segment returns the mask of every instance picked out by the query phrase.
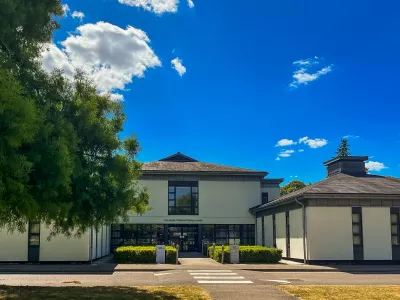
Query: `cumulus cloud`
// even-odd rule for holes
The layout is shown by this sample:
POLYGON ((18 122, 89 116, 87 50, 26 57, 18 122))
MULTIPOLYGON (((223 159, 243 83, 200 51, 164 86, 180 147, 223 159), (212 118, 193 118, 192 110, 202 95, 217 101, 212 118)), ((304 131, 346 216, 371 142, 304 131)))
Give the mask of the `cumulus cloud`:
POLYGON ((310 139, 306 136, 304 137, 299 139, 299 143, 303 143, 307 145, 311 148, 319 148, 324 146, 329 142, 325 139, 318 138, 314 139, 310 139))
POLYGON ((64 4, 63 6, 62 4, 63 13, 64 11, 64 16, 65 16, 69 13, 70 9, 68 5, 69 4, 64 4))
POLYGON ((160 15, 167 12, 172 13, 173 13, 177 12, 179 0, 118 0, 120 4, 124 4, 129 6, 143 8, 144 10, 153 12, 160 15))
POLYGON ((286 139, 281 139, 280 142, 279 140, 275 146, 276 147, 281 147, 293 145, 298 144, 292 140, 286 139))
POLYGON ((192 0, 188 0, 188 5, 191 9, 192 8, 195 6, 193 1, 192 0))
POLYGON ((280 157, 276 157, 276 159, 274 160, 280 161, 282 159, 280 157))
POLYGON ((172 60, 171 61, 171 67, 178 72, 178 74, 182 77, 186 72, 186 68, 183 64, 183 61, 177 57, 172 60))
POLYGON ((293 150, 283 150, 277 155, 280 157, 290 157, 292 153, 296 152, 293 150))
POLYGON ((298 152, 304 152, 304 149, 299 149, 298 152))
POLYGON ((99 22, 95 24, 86 24, 78 27, 75 34, 70 35, 67 39, 61 42, 61 48, 52 43, 42 52, 43 66, 48 72, 56 68, 60 68, 64 70, 67 77, 72 78, 74 70, 79 68, 86 72, 93 80, 97 86, 100 93, 111 93, 114 99, 121 99, 122 95, 117 92, 124 90, 126 85, 132 82, 133 77, 143 77, 145 72, 149 68, 153 68, 161 66, 161 62, 150 46, 150 40, 144 31, 130 26, 124 29, 109 23, 103 22, 99 22))
POLYGON ((302 85, 306 85, 311 82, 316 80, 322 76, 327 74, 333 71, 334 64, 328 65, 320 69, 315 69, 314 71, 314 66, 318 64, 323 60, 316 56, 313 58, 303 59, 293 62, 293 65, 297 67, 293 74, 293 80, 290 85, 291 88, 296 88, 302 85))
POLYGON ((342 137, 345 139, 350 139, 352 138, 355 139, 360 137, 357 135, 347 135, 342 137))
POLYGON ((80 19, 81 22, 85 16, 83 12, 75 11, 71 14, 72 18, 76 18, 80 19))
POLYGON ((388 167, 384 165, 384 163, 373 161, 367 161, 365 165, 369 172, 370 171, 376 171, 378 172, 384 169, 388 168, 388 167))

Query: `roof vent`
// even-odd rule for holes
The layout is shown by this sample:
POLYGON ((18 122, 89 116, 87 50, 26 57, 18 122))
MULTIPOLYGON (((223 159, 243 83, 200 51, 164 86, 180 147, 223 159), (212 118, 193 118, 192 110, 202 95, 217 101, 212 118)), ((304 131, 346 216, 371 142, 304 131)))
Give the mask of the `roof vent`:
POLYGON ((344 156, 342 157, 337 157, 323 163, 327 167, 327 177, 329 177, 341 173, 352 175, 365 175, 367 172, 365 166, 365 161, 368 160, 368 156, 344 156))
POLYGON ((198 162, 198 161, 194 159, 179 152, 177 152, 177 153, 167 157, 159 160, 160 161, 177 162, 198 162))

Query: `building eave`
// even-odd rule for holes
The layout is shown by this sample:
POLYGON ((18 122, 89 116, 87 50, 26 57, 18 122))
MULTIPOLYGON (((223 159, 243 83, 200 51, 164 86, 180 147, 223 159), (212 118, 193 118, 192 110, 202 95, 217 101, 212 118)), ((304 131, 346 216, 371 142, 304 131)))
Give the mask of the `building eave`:
POLYGON ((209 175, 230 176, 250 176, 259 177, 263 178, 269 174, 268 172, 248 172, 226 171, 178 171, 156 170, 142 170, 142 174, 145 175, 191 175, 196 176, 209 175))

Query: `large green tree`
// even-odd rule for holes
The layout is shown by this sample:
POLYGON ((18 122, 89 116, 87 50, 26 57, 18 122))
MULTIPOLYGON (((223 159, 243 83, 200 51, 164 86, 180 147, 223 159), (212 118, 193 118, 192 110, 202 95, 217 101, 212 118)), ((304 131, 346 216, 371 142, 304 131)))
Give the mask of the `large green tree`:
POLYGON ((342 138, 339 146, 336 153, 337 157, 351 156, 350 150, 350 146, 347 139, 346 138, 342 138))
POLYGON ((305 183, 299 180, 294 180, 292 181, 280 188, 280 192, 281 196, 291 193, 305 187, 306 185, 305 183))
POLYGON ((135 158, 139 150, 139 144, 134 136, 124 139, 119 138, 126 118, 122 103, 113 101, 107 96, 99 95, 94 85, 83 72, 77 71, 74 82, 67 81, 61 71, 57 70, 50 74, 43 72, 40 63, 40 52, 45 42, 50 41, 53 30, 59 27, 54 17, 63 14, 59 0, 0 0, 0 103, 0 227, 5 226, 9 229, 23 231, 28 221, 39 220, 53 225, 53 234, 60 233, 68 235, 75 231, 80 234, 89 228, 111 223, 128 216, 129 211, 141 213, 148 209, 149 193, 139 187, 137 180, 140 175, 141 165, 135 158))

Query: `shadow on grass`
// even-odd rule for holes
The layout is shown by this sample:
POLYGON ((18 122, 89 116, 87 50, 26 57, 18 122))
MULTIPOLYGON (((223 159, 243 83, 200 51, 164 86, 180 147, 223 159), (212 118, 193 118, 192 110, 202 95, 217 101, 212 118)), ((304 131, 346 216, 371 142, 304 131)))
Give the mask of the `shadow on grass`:
POLYGON ((180 287, 175 286, 167 287, 43 287, 21 286, 0 286, 0 299, 15 300, 51 300, 55 299, 60 300, 73 300, 77 299, 90 300, 129 300, 204 300, 210 299, 206 292, 199 287, 188 286, 180 287))

